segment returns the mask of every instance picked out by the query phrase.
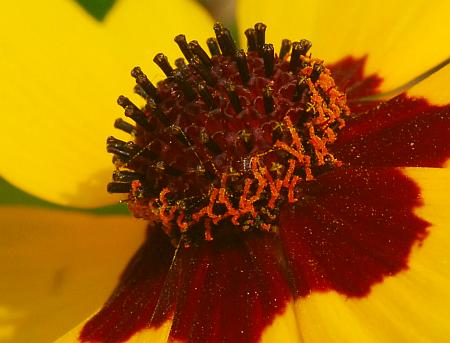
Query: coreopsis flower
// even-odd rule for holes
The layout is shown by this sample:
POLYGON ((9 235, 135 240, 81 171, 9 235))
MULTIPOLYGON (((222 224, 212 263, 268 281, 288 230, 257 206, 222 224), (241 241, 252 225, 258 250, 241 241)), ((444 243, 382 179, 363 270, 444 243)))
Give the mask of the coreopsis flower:
MULTIPOLYGON (((114 126, 130 136, 129 141, 110 136, 107 140, 107 150, 114 155, 115 170, 107 191, 123 195, 134 216, 148 221, 147 238, 125 270, 110 298, 96 314, 64 337, 60 341, 105 342, 140 341, 236 342, 365 341, 443 341, 450 335, 446 323, 449 313, 448 279, 446 243, 448 220, 448 170, 443 168, 450 153, 450 94, 444 85, 450 74, 444 62, 448 55, 444 48, 426 50, 416 49, 395 52, 396 64, 387 60, 386 49, 408 43, 375 32, 380 41, 364 38, 365 48, 358 45, 358 34, 373 23, 367 18, 351 21, 352 35, 344 36, 350 18, 338 14, 331 4, 285 4, 272 11, 272 4, 241 1, 240 24, 255 21, 244 34, 240 50, 227 28, 215 23, 214 36, 205 40, 209 53, 189 35, 179 34, 174 39, 184 57, 176 60, 174 67, 162 52, 153 58, 166 77, 155 85, 150 74, 139 67, 132 69, 136 91, 143 99, 142 106, 121 95, 118 100, 128 119, 116 119, 114 126), (411 63, 411 50, 419 63, 411 63), (288 33, 296 37, 292 42, 286 38, 288 33), (276 50, 269 39, 279 42, 276 50)), ((437 19, 434 8, 428 17, 423 11, 413 24, 429 33, 437 19)), ((385 7, 372 22, 389 30, 385 7)), ((408 10, 422 9, 416 1, 408 10)), ((359 13, 355 3, 347 8, 359 13)), ((401 22, 396 11, 395 22, 401 22)))

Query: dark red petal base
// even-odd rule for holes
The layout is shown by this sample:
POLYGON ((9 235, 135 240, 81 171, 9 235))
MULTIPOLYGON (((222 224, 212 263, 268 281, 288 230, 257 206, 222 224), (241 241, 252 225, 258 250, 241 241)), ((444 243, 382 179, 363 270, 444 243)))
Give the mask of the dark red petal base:
POLYGON ((315 181, 308 184, 306 197, 300 201, 297 206, 285 209, 280 218, 280 232, 287 256, 287 260, 295 278, 297 287, 297 295, 304 296, 315 290, 323 291, 334 290, 347 296, 358 297, 368 295, 372 285, 383 280, 384 276, 393 275, 407 267, 407 261, 412 245, 416 242, 420 242, 426 237, 428 224, 413 214, 413 209, 421 205, 418 187, 398 170, 387 168, 355 168, 349 169, 341 168, 322 176, 315 181))
POLYGON ((432 106, 424 99, 412 99, 403 94, 369 110, 365 113, 351 120, 347 120, 345 128, 340 132, 337 140, 331 148, 335 157, 351 166, 430 167, 440 167, 450 156, 450 106, 432 106))
MULTIPOLYGON (((290 299, 307 295, 312 292, 333 290, 350 297, 362 297, 368 294, 372 286, 408 267, 408 258, 413 245, 419 243, 426 237, 428 224, 414 215, 414 209, 421 205, 419 188, 394 166, 440 166, 450 155, 449 142, 450 132, 449 107, 430 106, 426 101, 400 96, 355 118, 339 135, 333 148, 336 156, 345 162, 345 166, 323 175, 304 185, 305 195, 294 205, 286 206, 280 215, 280 228, 278 236, 266 233, 251 233, 230 235, 186 249, 181 247, 176 253, 169 240, 158 226, 151 226, 146 242, 130 263, 114 293, 100 312, 85 325, 80 336, 80 341, 119 342, 124 341, 140 330, 159 326, 166 320, 173 318, 170 337, 191 342, 257 342, 263 331, 285 307, 290 299)), ((369 95, 376 91, 377 81, 362 79, 362 67, 356 59, 346 59, 332 68, 341 87, 360 95, 369 95), (346 68, 354 71, 356 76, 344 78, 346 68)), ((355 114, 359 110, 356 105, 352 109, 355 114)))

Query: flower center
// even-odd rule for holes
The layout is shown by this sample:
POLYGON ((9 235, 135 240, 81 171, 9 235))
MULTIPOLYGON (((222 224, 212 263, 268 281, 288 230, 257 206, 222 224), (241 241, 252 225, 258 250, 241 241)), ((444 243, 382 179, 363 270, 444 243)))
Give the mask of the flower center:
POLYGON ((115 170, 112 182, 108 184, 108 192, 128 194, 128 206, 137 218, 156 219, 168 235, 176 241, 183 240, 186 245, 199 237, 210 241, 223 226, 242 231, 253 230, 276 231, 280 208, 285 204, 302 201, 302 184, 310 181, 320 174, 340 165, 327 148, 336 140, 336 131, 345 125, 344 117, 349 114, 345 95, 338 91, 329 70, 325 68, 322 61, 307 54, 312 44, 306 40, 295 42, 283 40, 279 54, 275 54, 273 45, 265 43, 265 24, 259 23, 246 31, 248 50, 237 49, 229 31, 220 24, 214 25, 215 37, 207 40, 210 57, 196 41, 187 42, 183 34, 174 39, 186 59, 178 59, 174 69, 164 54, 156 54, 154 61, 168 77, 154 87, 139 67, 133 68, 132 75, 136 80, 136 92, 146 100, 146 104, 141 110, 123 95, 117 101, 125 110, 125 115, 135 121, 135 126, 119 118, 115 123, 115 127, 133 135, 135 141, 125 142, 109 136, 106 149, 114 155, 115 170))

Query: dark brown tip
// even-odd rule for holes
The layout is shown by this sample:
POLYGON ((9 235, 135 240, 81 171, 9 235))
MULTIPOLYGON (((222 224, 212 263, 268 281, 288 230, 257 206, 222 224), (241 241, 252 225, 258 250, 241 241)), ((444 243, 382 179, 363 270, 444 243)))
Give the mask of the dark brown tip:
POLYGON ((163 53, 159 53, 154 57, 153 61, 157 64, 167 77, 169 77, 173 76, 173 69, 168 60, 167 55, 166 57, 163 53))

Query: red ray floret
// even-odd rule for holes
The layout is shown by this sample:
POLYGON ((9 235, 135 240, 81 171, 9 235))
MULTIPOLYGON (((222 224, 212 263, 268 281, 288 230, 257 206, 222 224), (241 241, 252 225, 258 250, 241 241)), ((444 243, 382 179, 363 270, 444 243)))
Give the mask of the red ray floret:
POLYGON ((339 137, 332 148, 333 152, 338 159, 351 165, 356 166, 427 167, 440 167, 450 156, 450 106, 432 106, 426 99, 412 98, 402 94, 375 107, 352 119, 347 121, 347 126, 339 133, 339 137))
POLYGON ((373 285, 407 268, 411 248, 426 238, 429 224, 414 214, 414 209, 421 205, 419 188, 399 170, 397 166, 440 166, 449 156, 449 106, 432 106, 425 100, 401 95, 385 103, 364 101, 363 97, 377 94, 381 80, 377 75, 363 76, 365 59, 346 58, 327 69, 320 61, 306 54, 311 45, 307 40, 292 43, 284 39, 280 53, 275 55, 272 44, 265 44, 265 25, 257 24, 247 31, 248 53, 237 49, 227 29, 215 24, 216 39, 208 39, 210 58, 195 40, 188 44, 183 34, 175 39, 189 64, 177 59, 177 68, 172 68, 164 55, 158 54, 154 59, 169 78, 155 87, 138 68, 133 70, 138 92, 148 103, 142 110, 123 97, 118 100, 136 126, 117 120, 116 127, 133 135, 136 140, 128 143, 109 137, 108 146, 117 167, 108 191, 129 193, 129 206, 136 216, 150 220, 148 239, 130 263, 114 293, 99 313, 86 324, 80 336, 81 341, 117 342, 124 341, 140 330, 159 327, 167 320, 172 322, 169 338, 192 342, 257 342, 263 332, 285 308, 290 300, 318 291, 335 291, 350 297, 367 297, 373 285))

